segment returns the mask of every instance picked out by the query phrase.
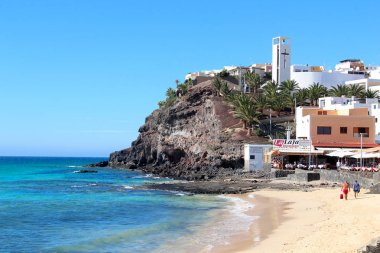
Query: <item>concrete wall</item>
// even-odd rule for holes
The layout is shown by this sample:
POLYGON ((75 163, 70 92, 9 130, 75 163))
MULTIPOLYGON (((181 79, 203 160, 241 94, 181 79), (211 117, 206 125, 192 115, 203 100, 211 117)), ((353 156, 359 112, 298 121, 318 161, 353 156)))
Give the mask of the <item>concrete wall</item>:
POLYGON ((348 180, 348 183, 349 181, 351 188, 356 179, 358 182, 363 188, 367 188, 367 189, 374 184, 374 180, 369 178, 363 177, 358 173, 352 173, 344 171, 326 170, 319 170, 320 174, 320 180, 325 181, 333 182, 342 183, 346 180, 348 180))

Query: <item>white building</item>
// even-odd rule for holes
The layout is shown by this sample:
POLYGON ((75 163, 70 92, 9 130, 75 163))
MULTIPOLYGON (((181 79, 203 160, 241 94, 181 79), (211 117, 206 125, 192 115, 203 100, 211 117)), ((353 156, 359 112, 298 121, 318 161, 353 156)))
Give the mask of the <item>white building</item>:
POLYGON ((375 91, 378 91, 380 95, 380 79, 368 78, 362 78, 364 79, 360 79, 348 81, 345 82, 346 85, 361 85, 365 87, 365 90, 369 90, 368 89, 375 91))
POLYGON ((273 147, 272 145, 264 144, 245 144, 244 147, 244 165, 245 171, 264 170, 270 170, 271 166, 271 151, 273 147))
POLYGON ((291 56, 291 46, 290 39, 286 37, 275 37, 272 41, 272 80, 275 82, 280 83, 286 80, 290 80, 291 78, 290 74, 291 56))
POLYGON ((238 77, 239 76, 244 76, 244 75, 247 71, 251 71, 253 73, 257 74, 261 77, 264 77, 266 74, 271 72, 272 68, 271 64, 253 64, 250 66, 224 66, 222 69, 208 70, 198 72, 194 72, 190 73, 185 76, 185 80, 189 79, 193 80, 197 77, 214 77, 218 74, 223 71, 227 71, 229 75, 238 77))
POLYGON ((356 74, 350 73, 346 70, 340 69, 342 71, 325 71, 323 66, 294 65, 292 65, 290 71, 290 79, 295 81, 299 84, 300 88, 308 88, 311 84, 315 83, 319 83, 329 88, 338 84, 344 84, 348 81, 363 79, 366 76, 363 74, 356 74))
POLYGON ((336 64, 335 69, 336 72, 340 72, 350 74, 362 74, 362 75, 366 74, 365 69, 364 63, 359 59, 347 59, 340 61, 340 63, 336 64))

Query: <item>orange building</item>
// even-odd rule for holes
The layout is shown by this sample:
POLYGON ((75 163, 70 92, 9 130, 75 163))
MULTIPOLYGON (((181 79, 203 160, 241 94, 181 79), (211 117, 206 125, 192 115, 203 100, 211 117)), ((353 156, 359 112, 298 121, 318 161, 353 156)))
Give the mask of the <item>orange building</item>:
POLYGON ((326 110, 314 107, 298 107, 296 113, 296 133, 297 139, 311 139, 314 147, 360 148, 361 146, 365 148, 377 146, 375 143, 375 117, 368 115, 368 108, 355 108, 339 110, 326 110))

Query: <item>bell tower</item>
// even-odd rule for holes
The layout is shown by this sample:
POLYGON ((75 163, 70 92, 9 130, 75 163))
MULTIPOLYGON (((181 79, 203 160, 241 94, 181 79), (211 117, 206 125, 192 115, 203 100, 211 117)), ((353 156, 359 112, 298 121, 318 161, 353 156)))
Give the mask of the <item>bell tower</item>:
POLYGON ((281 37, 276 37, 272 39, 272 80, 278 83, 279 84, 284 81, 286 80, 290 80, 290 76, 291 54, 291 46, 290 39, 286 37, 282 37, 280 36, 281 37))

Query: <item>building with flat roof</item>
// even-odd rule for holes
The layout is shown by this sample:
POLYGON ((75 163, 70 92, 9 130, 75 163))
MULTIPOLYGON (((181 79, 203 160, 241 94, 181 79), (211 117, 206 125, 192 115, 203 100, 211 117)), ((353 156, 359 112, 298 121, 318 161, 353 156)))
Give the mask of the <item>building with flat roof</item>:
POLYGON ((375 117, 375 127, 374 131, 375 137, 375 142, 380 144, 380 104, 377 98, 370 98, 360 99, 353 97, 348 98, 346 97, 325 97, 319 99, 319 108, 325 110, 337 110, 335 111, 343 110, 359 108, 363 108, 367 110, 367 115, 375 117))
MULTIPOLYGON (((348 81, 358 80, 365 78, 365 71, 353 71, 354 68, 351 62, 346 62, 337 64, 334 71, 326 71, 324 67, 322 66, 296 65, 292 65, 290 69, 290 79, 295 81, 299 84, 300 88, 307 88, 314 83, 319 83, 329 88, 330 88, 339 84, 344 84, 348 81)), ((362 70, 364 67, 364 65, 360 68, 362 70)), ((361 65, 363 63, 360 61, 361 65)))
POLYGON ((360 148, 361 146, 367 148, 376 146, 375 141, 375 117, 368 115, 368 108, 352 108, 330 109, 314 107, 297 107, 296 112, 296 138, 311 140, 314 147, 349 148, 360 148))

